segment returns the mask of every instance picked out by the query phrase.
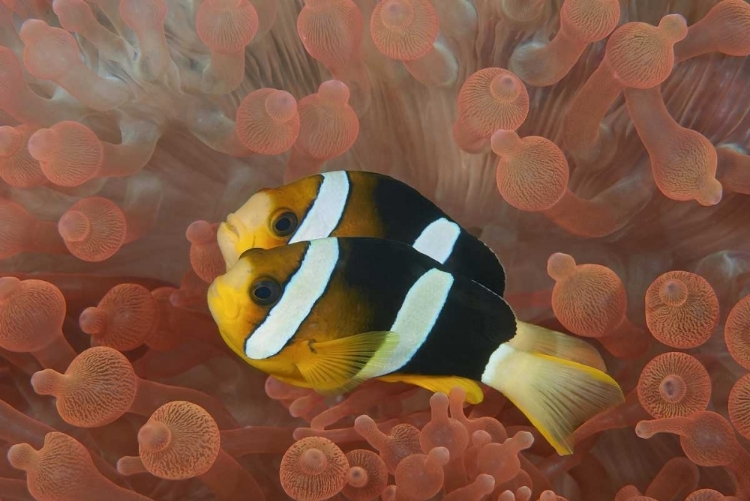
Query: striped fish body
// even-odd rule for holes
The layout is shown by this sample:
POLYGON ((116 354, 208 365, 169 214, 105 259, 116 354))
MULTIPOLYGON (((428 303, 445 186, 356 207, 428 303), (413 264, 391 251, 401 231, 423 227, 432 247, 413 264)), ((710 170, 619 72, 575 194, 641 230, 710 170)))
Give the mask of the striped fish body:
MULTIPOLYGON (((332 340, 369 332, 397 332, 399 340, 387 366, 382 368, 382 375, 398 372, 423 375, 448 375, 480 380, 483 368, 492 352, 515 335, 515 318, 510 308, 501 297, 467 278, 451 275, 443 265, 399 242, 363 237, 321 239, 290 244, 272 252, 286 255, 291 266, 279 274, 267 273, 263 275, 279 283, 279 301, 267 308, 267 314, 262 321, 246 326, 242 351, 249 360, 261 360, 286 357, 285 348, 332 340)), ((258 269, 254 257, 267 255, 269 251, 249 251, 243 256, 251 269, 258 269)))
POLYGON ((389 176, 361 171, 335 171, 308 177, 276 189, 262 190, 252 197, 220 226, 218 240, 228 268, 234 264, 241 253, 252 247, 270 248, 285 244, 330 237, 374 237, 409 244, 424 254, 445 265, 447 270, 456 275, 463 276, 480 283, 499 295, 504 295, 505 272, 495 253, 480 240, 468 232, 415 189, 389 176))
POLYGON ((450 272, 447 267, 404 243, 367 237, 347 237, 304 241, 270 249, 249 249, 229 271, 212 282, 208 297, 210 310, 226 343, 248 363, 286 382, 328 394, 344 393, 367 379, 408 382, 435 391, 448 391, 456 385, 465 388, 469 402, 480 402, 484 394, 477 382, 484 383, 502 392, 525 412, 562 454, 571 451, 571 423, 578 423, 622 398, 618 385, 599 369, 604 367, 596 351, 581 340, 519 322, 503 298, 477 282, 450 272), (563 413, 575 415, 556 425, 553 421, 563 413), (570 405, 569 399, 584 399, 580 409, 570 405))

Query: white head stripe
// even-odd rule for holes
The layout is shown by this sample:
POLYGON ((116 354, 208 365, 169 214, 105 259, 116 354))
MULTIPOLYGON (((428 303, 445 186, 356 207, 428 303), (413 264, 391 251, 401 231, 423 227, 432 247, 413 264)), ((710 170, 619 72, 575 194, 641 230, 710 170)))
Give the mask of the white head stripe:
POLYGON ((424 229, 413 245, 415 249, 443 264, 450 256, 452 252, 456 241, 460 234, 460 227, 455 223, 443 218, 433 222, 424 229))
POLYGON ((292 243, 328 237, 335 229, 343 216, 350 188, 349 180, 345 171, 335 171, 322 174, 323 179, 316 198, 308 212, 304 217, 300 226, 288 243, 292 243))
POLYGON ((245 343, 245 355, 252 359, 264 359, 277 354, 296 333, 302 323, 306 319, 316 302, 323 294, 330 280, 339 257, 338 241, 334 238, 311 241, 299 268, 284 288, 281 299, 273 306, 265 320, 252 334, 245 343))
POLYGON ((366 377, 376 377, 396 371, 405 365, 414 355, 430 334, 440 314, 447 299, 454 280, 453 276, 437 269, 431 269, 419 278, 408 292, 392 326, 391 331, 398 334, 398 343, 385 365, 378 368, 365 366, 359 374, 366 377))

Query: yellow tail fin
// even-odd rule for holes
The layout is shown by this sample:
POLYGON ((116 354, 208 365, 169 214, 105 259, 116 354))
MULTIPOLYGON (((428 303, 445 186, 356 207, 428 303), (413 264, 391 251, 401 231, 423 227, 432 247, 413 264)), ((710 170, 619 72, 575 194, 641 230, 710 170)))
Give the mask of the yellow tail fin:
POLYGON ((482 382, 501 392, 520 409, 560 455, 571 454, 573 449, 572 436, 577 427, 598 413, 623 402, 625 397, 616 381, 602 371, 574 362, 538 353, 521 351, 506 342, 493 353, 482 377, 482 382))
POLYGON ((602 358, 597 349, 584 340, 542 327, 517 320, 516 336, 508 344, 521 351, 536 352, 554 357, 560 358, 598 369, 606 372, 606 367, 602 358))

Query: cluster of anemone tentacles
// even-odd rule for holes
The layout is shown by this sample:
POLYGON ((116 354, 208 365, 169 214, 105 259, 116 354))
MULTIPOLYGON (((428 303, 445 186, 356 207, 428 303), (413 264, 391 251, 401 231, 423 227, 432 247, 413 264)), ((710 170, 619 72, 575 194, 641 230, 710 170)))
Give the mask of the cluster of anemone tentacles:
POLYGON ((8 501, 323 499, 549 501, 750 499, 750 72, 750 3, 738 0, 0 0, 0 499, 8 501), (255 191, 337 168, 389 173, 419 190, 495 250, 507 272, 506 298, 520 319, 586 338, 602 352, 608 370, 627 393, 625 404, 596 416, 575 430, 575 453, 559 457, 520 411, 489 388, 481 405, 465 406, 461 391, 438 395, 410 386, 372 381, 337 399, 285 385, 247 366, 224 345, 206 307, 207 285, 225 269, 216 241, 217 224, 255 191))

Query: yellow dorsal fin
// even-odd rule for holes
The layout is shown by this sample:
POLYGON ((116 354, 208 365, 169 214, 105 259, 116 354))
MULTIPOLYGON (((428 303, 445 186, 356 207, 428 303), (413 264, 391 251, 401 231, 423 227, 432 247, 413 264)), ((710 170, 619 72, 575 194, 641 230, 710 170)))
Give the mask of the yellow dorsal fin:
POLYGON ((484 397, 483 392, 479 384, 472 380, 456 376, 430 376, 418 375, 396 374, 391 374, 377 379, 388 382, 403 382, 421 387, 433 392, 441 392, 449 395, 451 389, 455 387, 460 387, 464 389, 466 393, 466 402, 472 404, 480 403, 484 397))
POLYGON ((482 378, 482 382, 500 391, 520 409, 560 455, 571 454, 573 449, 573 433, 579 425, 601 412, 624 402, 623 393, 616 381, 602 371, 574 362, 537 353, 518 350, 506 343, 494 352, 482 378))
POLYGON ((539 326, 517 320, 517 334, 508 344, 521 351, 535 352, 567 360, 598 369, 606 372, 606 367, 600 354, 596 348, 584 340, 574 336, 568 335, 539 326))
POLYGON ((357 375, 366 364, 370 368, 377 369, 386 365, 389 358, 398 341, 398 334, 388 331, 374 331, 322 342, 309 341, 307 346, 309 351, 305 353, 303 361, 297 363, 297 367, 304 379, 316 392, 326 395, 340 394, 349 391, 368 378, 357 375))

